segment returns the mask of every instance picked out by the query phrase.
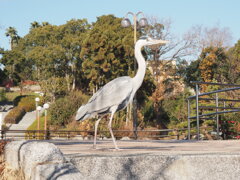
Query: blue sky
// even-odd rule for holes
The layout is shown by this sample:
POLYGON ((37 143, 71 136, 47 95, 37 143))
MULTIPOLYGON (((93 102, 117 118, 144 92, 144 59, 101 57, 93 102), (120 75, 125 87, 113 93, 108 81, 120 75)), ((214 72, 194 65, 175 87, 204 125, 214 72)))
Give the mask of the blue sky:
POLYGON ((9 41, 5 36, 5 29, 11 26, 16 28, 20 36, 24 36, 28 33, 31 22, 36 21, 41 22, 46 21, 52 24, 57 25, 63 24, 67 21, 73 18, 78 19, 87 18, 89 22, 95 21, 98 16, 109 14, 113 14, 118 17, 122 17, 129 11, 136 12, 141 11, 148 16, 155 16, 160 18, 170 18, 173 22, 173 30, 175 34, 181 34, 189 30, 193 25, 201 25, 210 27, 218 24, 222 27, 228 27, 232 33, 233 37, 233 43, 240 39, 240 25, 239 21, 240 17, 240 1, 238 0, 158 0, 0 0, 0 47, 9 48, 9 41))

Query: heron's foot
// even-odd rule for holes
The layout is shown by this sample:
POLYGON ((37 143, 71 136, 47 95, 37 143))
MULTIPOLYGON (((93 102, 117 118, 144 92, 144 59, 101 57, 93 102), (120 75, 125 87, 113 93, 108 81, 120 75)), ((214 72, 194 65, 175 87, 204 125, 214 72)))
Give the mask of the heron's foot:
POLYGON ((123 149, 121 149, 117 147, 118 148, 113 149, 113 151, 119 151, 123 149))
POLYGON ((96 150, 97 149, 95 144, 94 146, 93 144, 93 149, 96 150))

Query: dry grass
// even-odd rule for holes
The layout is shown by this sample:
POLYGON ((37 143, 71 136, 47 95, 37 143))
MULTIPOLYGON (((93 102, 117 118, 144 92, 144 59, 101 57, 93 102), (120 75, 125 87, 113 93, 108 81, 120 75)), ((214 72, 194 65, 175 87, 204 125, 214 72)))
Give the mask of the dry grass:
POLYGON ((24 174, 22 172, 14 170, 5 163, 4 158, 4 148, 9 141, 7 141, 1 140, 0 143, 0 180, 24 180, 25 178, 24 179, 24 174))
POLYGON ((0 180, 25 180, 24 173, 21 171, 17 171, 11 168, 10 166, 6 165, 6 163, 2 162, 4 168, 3 169, 3 170, 0 175, 0 180))
POLYGON ((7 143, 7 141, 5 141, 1 140, 0 143, 0 173, 2 178, 2 172, 3 172, 5 167, 3 155, 4 153, 4 148, 7 143))

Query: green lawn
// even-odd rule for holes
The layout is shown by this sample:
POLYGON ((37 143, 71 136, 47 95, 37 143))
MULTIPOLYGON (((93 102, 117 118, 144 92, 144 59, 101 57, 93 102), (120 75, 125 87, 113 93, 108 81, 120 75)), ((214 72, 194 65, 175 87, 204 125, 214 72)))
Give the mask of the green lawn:
MULTIPOLYGON (((37 130, 38 128, 38 122, 36 119, 28 128, 27 130, 37 130)), ((40 118, 40 130, 44 130, 44 123, 45 117, 43 116, 41 117, 40 118)), ((44 134, 42 133, 40 133, 40 137, 41 135, 40 139, 44 139, 44 134)), ((33 133, 29 133, 30 137, 32 137, 33 133)), ((28 136, 28 134, 25 134, 26 139, 28 136)), ((50 119, 48 116, 48 121, 50 119)))
MULTIPOLYGON (((27 130, 37 130, 38 126, 37 118, 28 128, 27 130)), ((40 118, 40 130, 44 130, 44 116, 43 116, 41 117, 40 118)))

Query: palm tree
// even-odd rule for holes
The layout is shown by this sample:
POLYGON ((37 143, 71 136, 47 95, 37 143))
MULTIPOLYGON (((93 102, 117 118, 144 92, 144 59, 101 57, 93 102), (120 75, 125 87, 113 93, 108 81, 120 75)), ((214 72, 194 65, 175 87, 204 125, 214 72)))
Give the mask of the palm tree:
POLYGON ((32 29, 40 27, 40 24, 36 21, 35 21, 31 23, 31 29, 32 29))
POLYGON ((46 26, 49 25, 49 22, 42 22, 42 26, 46 26))
POLYGON ((14 27, 10 27, 6 29, 6 31, 5 35, 8 37, 10 37, 10 41, 11 49, 13 48, 16 43, 17 45, 19 38, 20 40, 20 36, 18 36, 17 31, 14 27))

